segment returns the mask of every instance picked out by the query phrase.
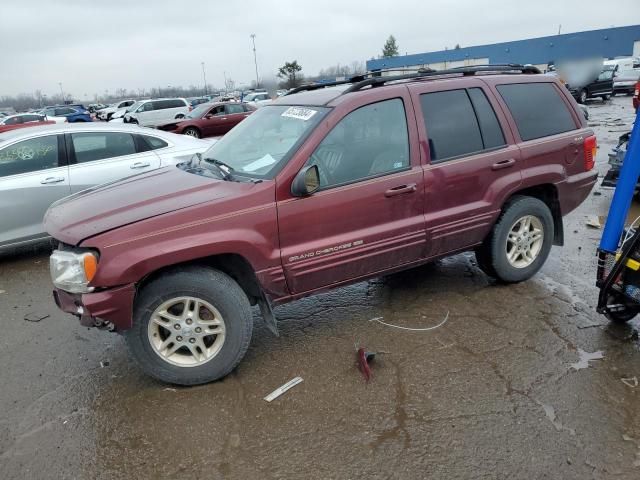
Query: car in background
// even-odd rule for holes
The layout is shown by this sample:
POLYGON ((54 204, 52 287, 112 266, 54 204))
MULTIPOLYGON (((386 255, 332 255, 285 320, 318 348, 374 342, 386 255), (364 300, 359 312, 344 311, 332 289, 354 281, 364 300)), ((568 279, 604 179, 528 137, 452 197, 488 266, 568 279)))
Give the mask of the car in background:
POLYGON ((101 109, 96 112, 97 117, 101 120, 106 121, 110 120, 111 117, 117 110, 131 106, 136 101, 131 99, 123 100, 122 101, 116 102, 105 108, 101 109))
POLYGON ((21 128, 56 123, 52 120, 48 120, 46 116, 40 114, 28 113, 23 113, 0 118, 0 133, 21 128))
POLYGON ((142 126, 150 126, 154 127, 158 125, 165 124, 171 121, 184 118, 192 109, 188 103, 184 98, 166 98, 160 99, 144 100, 140 102, 136 109, 126 113, 123 119, 124 123, 133 123, 142 126))
POLYGON ((208 97, 190 97, 192 98, 187 98, 187 100, 192 108, 194 108, 201 104, 208 103, 211 101, 208 97))
POLYGON ((638 108, 640 105, 640 81, 638 81, 635 86, 635 87, 632 100, 632 104, 635 111, 637 112, 638 108))
POLYGON ((271 103, 273 100, 267 92, 253 92, 243 97, 243 101, 249 103, 255 104, 255 106, 259 107, 263 105, 271 103))
POLYGON ((122 108, 113 113, 109 121, 110 122, 123 123, 124 115, 126 115, 126 113, 130 112, 136 109, 137 107, 141 102, 142 101, 138 101, 131 105, 132 106, 122 108))
POLYGON ((47 236, 43 228, 42 219, 47 208, 54 202, 62 198, 95 185, 113 181, 136 174, 187 161, 197 153, 203 152, 211 146, 211 142, 127 125, 116 126, 109 124, 95 122, 90 124, 73 124, 51 125, 10 131, 0 134, 0 203, 3 212, 0 224, 0 251, 39 241, 47 236))
POLYGON ((184 120, 177 122, 173 122, 158 126, 159 130, 170 131, 174 133, 187 135, 199 138, 224 135, 239 123, 255 111, 256 107, 246 103, 232 102, 224 103, 208 103, 200 105, 192 111, 188 113, 184 120))
POLYGON ((98 103, 99 104, 89 104, 87 108, 87 110, 91 113, 95 113, 100 110, 108 107, 107 106, 107 105, 102 104, 98 103))
POLYGON ((613 81, 614 71, 612 68, 608 68, 601 71, 597 78, 585 85, 581 86, 577 86, 567 85, 573 97, 580 103, 584 104, 589 99, 599 97, 604 101, 608 100, 613 93, 613 81))
POLYGON ((90 113, 81 105, 64 105, 62 106, 58 106, 48 107, 40 111, 42 114, 46 115, 48 119, 55 121, 57 123, 91 122, 93 121, 90 113))
POLYGON ((631 96, 634 92, 636 83, 640 80, 640 67, 635 69, 623 70, 616 71, 613 82, 613 95, 623 93, 631 96))

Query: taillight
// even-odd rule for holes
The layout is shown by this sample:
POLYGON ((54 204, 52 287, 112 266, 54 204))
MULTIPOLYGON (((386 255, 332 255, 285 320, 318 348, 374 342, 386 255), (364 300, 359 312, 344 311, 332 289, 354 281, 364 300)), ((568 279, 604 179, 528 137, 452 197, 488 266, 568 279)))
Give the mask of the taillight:
POLYGON ((592 169, 595 165, 595 160, 597 152, 597 141, 596 136, 592 135, 584 139, 584 158, 585 170, 588 171, 592 169))

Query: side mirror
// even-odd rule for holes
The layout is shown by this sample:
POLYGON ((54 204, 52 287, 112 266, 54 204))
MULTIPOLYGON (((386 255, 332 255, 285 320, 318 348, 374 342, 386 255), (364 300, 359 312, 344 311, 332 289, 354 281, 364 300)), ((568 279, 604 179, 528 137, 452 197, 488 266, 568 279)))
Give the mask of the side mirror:
POLYGON ((291 190, 292 195, 299 197, 309 196, 318 190, 320 186, 319 170, 315 164, 304 168, 298 172, 292 183, 291 190))

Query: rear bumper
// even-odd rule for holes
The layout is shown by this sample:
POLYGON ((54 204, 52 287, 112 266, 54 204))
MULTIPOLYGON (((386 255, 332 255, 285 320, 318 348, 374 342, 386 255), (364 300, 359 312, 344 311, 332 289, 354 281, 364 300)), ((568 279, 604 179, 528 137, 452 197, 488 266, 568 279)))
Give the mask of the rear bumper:
POLYGON ((558 185, 560 205, 563 217, 579 206, 588 196, 596 182, 598 177, 598 171, 595 169, 568 177, 566 181, 558 185))
POLYGON ((74 294, 58 289, 53 290, 53 295, 57 306, 63 311, 78 316, 81 325, 88 327, 106 328, 111 330, 122 331, 131 328, 132 322, 133 303, 135 295, 135 287, 132 283, 123 286, 98 292, 83 294, 74 294))

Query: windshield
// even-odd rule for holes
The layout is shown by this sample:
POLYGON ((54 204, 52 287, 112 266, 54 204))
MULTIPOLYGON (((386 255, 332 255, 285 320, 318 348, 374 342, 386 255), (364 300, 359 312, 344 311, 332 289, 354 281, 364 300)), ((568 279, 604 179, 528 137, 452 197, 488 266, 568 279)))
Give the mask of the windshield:
POLYGON ((279 105, 270 105, 262 108, 253 113, 224 136, 203 154, 203 160, 211 159, 221 161, 233 168, 237 174, 253 177, 266 178, 273 177, 299 145, 319 122, 329 109, 322 107, 298 107, 279 105))
POLYGON ((128 113, 133 112, 141 103, 142 102, 138 101, 136 102, 135 102, 130 106, 126 108, 125 112, 128 113))
POLYGON ((193 110, 186 115, 186 118, 194 119, 198 118, 202 118, 206 112, 210 109, 212 105, 208 103, 203 103, 194 108, 193 110))

